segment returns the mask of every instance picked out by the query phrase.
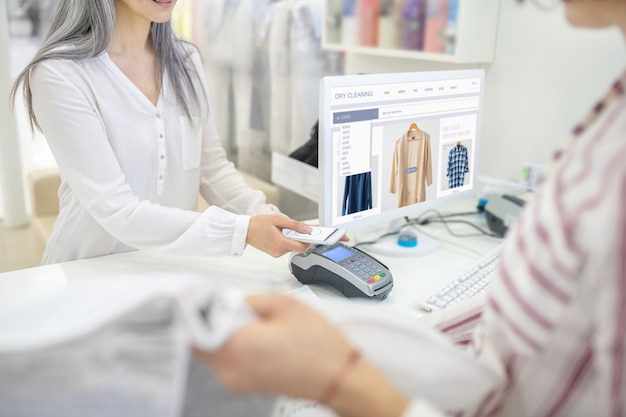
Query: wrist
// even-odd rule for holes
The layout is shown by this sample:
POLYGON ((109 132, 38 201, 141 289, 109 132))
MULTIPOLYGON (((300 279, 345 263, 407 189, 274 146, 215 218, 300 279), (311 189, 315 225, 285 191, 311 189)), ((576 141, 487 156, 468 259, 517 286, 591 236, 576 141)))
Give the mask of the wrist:
POLYGON ((330 381, 326 391, 327 397, 323 399, 323 403, 345 417, 375 417, 400 417, 408 406, 408 401, 406 397, 393 387, 381 372, 367 360, 359 356, 356 361, 349 355, 343 367, 335 376, 336 379, 330 381), (339 380, 336 375, 342 375, 339 380), (346 365, 349 365, 346 372, 346 365))
POLYGON ((251 220, 251 216, 245 215, 236 215, 234 223, 230 253, 234 255, 242 255, 245 248, 248 243, 248 236, 250 225, 251 220))
POLYGON ((331 378, 326 387, 325 391, 321 397, 320 402, 323 404, 328 404, 335 396, 349 374, 357 364, 361 358, 361 354, 357 349, 352 348, 342 366, 335 375, 331 378))

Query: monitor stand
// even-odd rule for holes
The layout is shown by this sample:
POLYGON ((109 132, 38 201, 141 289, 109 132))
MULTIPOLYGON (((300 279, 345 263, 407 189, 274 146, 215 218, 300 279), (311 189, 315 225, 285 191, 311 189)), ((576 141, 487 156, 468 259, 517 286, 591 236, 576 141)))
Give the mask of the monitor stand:
POLYGON ((423 234, 419 234, 415 228, 407 225, 404 218, 392 221, 386 228, 381 228, 362 230, 358 231, 353 234, 354 245, 366 252, 369 253, 394 257, 412 257, 429 255, 435 252, 439 246, 439 241, 423 234), (417 238, 417 244, 414 246, 404 246, 398 243, 398 239, 402 233, 412 233, 417 238))

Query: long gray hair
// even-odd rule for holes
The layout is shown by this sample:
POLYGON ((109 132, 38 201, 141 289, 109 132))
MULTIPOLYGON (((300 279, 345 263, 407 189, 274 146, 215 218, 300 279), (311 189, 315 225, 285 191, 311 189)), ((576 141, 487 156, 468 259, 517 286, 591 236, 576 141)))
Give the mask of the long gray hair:
MULTIPOLYGON (((48 59, 63 59, 78 60, 97 56, 105 51, 111 40, 116 20, 114 0, 59 0, 51 18, 50 27, 38 51, 32 60, 18 76, 11 91, 10 102, 15 103, 15 96, 20 85, 23 85, 23 93, 31 128, 41 129, 32 108, 32 95, 29 78, 36 65, 48 59)), ((179 103, 187 116, 191 118, 192 108, 200 105, 201 98, 194 87, 199 76, 187 52, 183 49, 179 39, 174 35, 170 22, 160 23, 152 22, 150 32, 150 38, 153 44, 161 77, 165 71, 169 74, 168 79, 179 103)))

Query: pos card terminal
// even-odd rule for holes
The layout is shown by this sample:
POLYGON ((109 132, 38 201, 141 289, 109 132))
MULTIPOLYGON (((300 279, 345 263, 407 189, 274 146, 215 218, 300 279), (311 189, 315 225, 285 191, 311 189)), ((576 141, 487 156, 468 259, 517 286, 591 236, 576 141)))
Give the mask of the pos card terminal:
POLYGON ((385 299, 393 287, 393 278, 387 267, 371 256, 354 247, 349 247, 339 242, 333 245, 313 245, 306 252, 292 254, 290 260, 290 271, 302 284, 327 284, 335 288, 347 297, 361 297, 373 299, 385 299))

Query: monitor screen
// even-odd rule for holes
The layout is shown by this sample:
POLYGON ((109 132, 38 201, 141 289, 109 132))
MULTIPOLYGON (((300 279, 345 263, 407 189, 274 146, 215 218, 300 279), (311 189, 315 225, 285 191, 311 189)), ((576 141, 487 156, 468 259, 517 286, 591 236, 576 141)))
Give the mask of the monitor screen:
POLYGON ((477 164, 484 78, 484 71, 480 69, 334 76, 323 78, 320 85, 319 140, 321 184, 319 207, 320 224, 352 230, 413 216, 453 200, 470 197, 477 182, 477 164))

